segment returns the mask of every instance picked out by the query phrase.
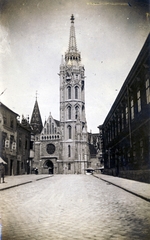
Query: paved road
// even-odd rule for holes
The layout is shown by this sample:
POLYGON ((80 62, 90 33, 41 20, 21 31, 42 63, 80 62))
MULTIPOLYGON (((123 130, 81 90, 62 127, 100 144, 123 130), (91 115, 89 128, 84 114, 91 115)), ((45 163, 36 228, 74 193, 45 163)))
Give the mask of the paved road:
POLYGON ((110 240, 108 239, 119 240, 139 239, 141 240, 150 239, 150 203, 135 196, 125 191, 92 176, 82 175, 54 175, 53 177, 34 182, 0 192, 0 210, 2 229, 2 240, 52 240, 62 239, 65 240, 80 240, 84 239, 99 240, 110 240))

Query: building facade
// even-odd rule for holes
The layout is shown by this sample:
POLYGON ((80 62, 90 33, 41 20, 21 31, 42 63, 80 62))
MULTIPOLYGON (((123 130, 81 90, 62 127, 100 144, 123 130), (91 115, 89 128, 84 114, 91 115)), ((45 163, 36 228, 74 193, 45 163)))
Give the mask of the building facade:
POLYGON ((30 156, 31 140, 31 129, 28 120, 24 118, 24 115, 21 122, 17 121, 17 170, 16 174, 18 175, 23 174, 27 174, 31 173, 32 164, 32 160, 30 156))
POLYGON ((7 163, 5 166, 5 174, 8 175, 13 175, 16 173, 16 169, 17 161, 16 162, 17 156, 17 149, 16 145, 17 139, 17 118, 18 114, 17 114, 5 106, 4 104, 0 103, 0 142, 1 140, 0 149, 0 155, 5 162, 7 163))
POLYGON ((7 163, 5 166, 5 174, 8 175, 17 175, 24 174, 28 172, 27 166, 27 162, 29 158, 30 146, 30 128, 29 124, 26 119, 22 119, 22 120, 21 124, 18 119, 16 118, 20 116, 14 112, 2 103, 0 103, 0 157, 7 163))
POLYGON ((103 124, 99 128, 102 133, 103 157, 104 157, 105 173, 133 179, 148 182, 150 182, 150 35, 149 35, 141 51, 121 89, 114 103, 103 124))
MULTIPOLYGON (((38 168, 40 173, 76 173, 84 173, 87 167, 89 158, 89 148, 88 141, 87 124, 85 114, 85 78, 84 74, 85 70, 81 62, 81 54, 77 48, 75 32, 74 21, 74 17, 72 14, 71 19, 71 22, 68 51, 65 53, 65 57, 62 56, 59 75, 60 77, 60 121, 54 119, 51 114, 50 114, 43 127, 43 129, 36 132, 36 126, 38 130, 41 125, 41 123, 38 128, 37 122, 40 122, 41 117, 39 111, 35 111, 39 114, 36 115, 34 109, 32 115, 31 122, 31 126, 33 126, 33 131, 35 135, 35 141, 34 146, 35 149, 34 166, 38 168)), ((37 100, 35 104, 37 106, 37 100)))
POLYGON ((90 133, 92 132, 88 133, 88 141, 89 145, 90 157, 88 164, 88 168, 93 168, 98 174, 100 171, 100 169, 102 169, 104 165, 103 157, 102 153, 101 140, 100 133, 90 133))

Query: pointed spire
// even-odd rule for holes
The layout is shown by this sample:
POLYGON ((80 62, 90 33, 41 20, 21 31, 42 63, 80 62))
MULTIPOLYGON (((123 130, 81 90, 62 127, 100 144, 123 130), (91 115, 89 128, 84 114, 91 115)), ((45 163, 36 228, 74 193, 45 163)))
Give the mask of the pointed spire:
POLYGON ((43 126, 40 112, 37 100, 37 91, 36 94, 36 99, 32 115, 31 119, 30 124, 31 125, 33 134, 37 134, 41 133, 43 126))
POLYGON ((70 34, 69 43, 69 47, 68 51, 71 52, 77 52, 77 48, 76 39, 75 32, 74 21, 75 19, 73 13, 70 20, 71 20, 70 34))
POLYGON ((79 63, 79 62, 81 59, 80 54, 77 49, 76 39, 75 32, 74 21, 75 19, 73 14, 72 14, 70 19, 71 21, 70 33, 69 40, 69 45, 67 53, 65 53, 65 60, 68 65, 69 62, 69 65, 71 60, 71 66, 73 63, 73 65, 77 63, 79 63))

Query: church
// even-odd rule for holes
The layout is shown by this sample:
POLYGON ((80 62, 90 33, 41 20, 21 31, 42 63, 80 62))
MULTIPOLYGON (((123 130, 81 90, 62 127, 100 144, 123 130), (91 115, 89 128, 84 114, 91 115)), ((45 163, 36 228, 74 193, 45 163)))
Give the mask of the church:
POLYGON ((76 41, 74 21, 75 19, 72 14, 71 19, 70 33, 69 40, 69 46, 67 52, 65 53, 65 57, 62 56, 59 75, 60 79, 60 120, 55 120, 51 114, 51 112, 48 118, 45 122, 43 127, 37 99, 36 99, 32 115, 30 124, 32 128, 32 132, 34 136, 33 145, 34 153, 33 162, 33 166, 38 168, 39 174, 81 174, 85 173, 85 169, 90 166, 90 154, 88 138, 87 125, 85 113, 85 77, 84 73, 85 71, 84 67, 81 62, 81 53, 78 51, 76 41))

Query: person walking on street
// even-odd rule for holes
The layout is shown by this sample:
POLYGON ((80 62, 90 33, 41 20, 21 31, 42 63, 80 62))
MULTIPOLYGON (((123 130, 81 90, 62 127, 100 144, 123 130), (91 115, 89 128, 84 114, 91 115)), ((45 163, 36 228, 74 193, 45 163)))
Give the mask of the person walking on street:
POLYGON ((38 173, 38 168, 36 166, 35 171, 36 176, 38 173))
POLYGON ((2 177, 2 182, 5 183, 4 179, 5 175, 5 168, 3 163, 0 163, 0 182, 1 184, 1 179, 2 177))

